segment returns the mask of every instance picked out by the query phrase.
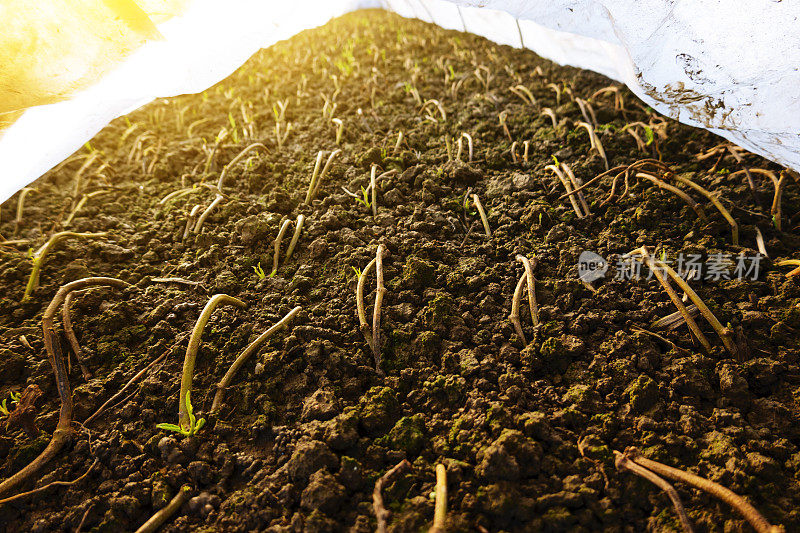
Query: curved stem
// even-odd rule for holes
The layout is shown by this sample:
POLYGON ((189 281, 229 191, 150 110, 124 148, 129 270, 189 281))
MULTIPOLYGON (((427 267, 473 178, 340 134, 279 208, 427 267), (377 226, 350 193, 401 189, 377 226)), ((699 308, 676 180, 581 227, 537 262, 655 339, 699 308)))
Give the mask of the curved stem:
POLYGON ((516 257, 517 260, 523 263, 526 275, 527 289, 529 304, 532 321, 534 326, 538 325, 539 321, 538 316, 538 306, 535 295, 535 280, 533 275, 531 262, 524 256, 519 253, 516 257))
POLYGON ((305 219, 304 215, 299 214, 296 221, 295 231, 291 240, 285 256, 284 261, 285 262, 289 260, 299 240, 304 223, 305 219))
POLYGON ((190 424, 186 399, 187 395, 191 389, 196 358, 200 346, 202 333, 214 310, 221 305, 233 305, 244 308, 246 305, 243 301, 225 294, 216 294, 208 301, 194 327, 187 348, 185 356, 181 381, 181 386, 179 400, 179 422, 182 428, 188 428, 190 424))
POLYGON ((57 426, 49 443, 39 456, 18 472, 0 483, 0 496, 7 493, 36 474, 71 440, 73 433, 71 425, 73 417, 73 406, 71 389, 60 348, 60 344, 56 338, 55 332, 54 319, 56 313, 70 292, 93 286, 108 286, 120 288, 128 286, 124 281, 114 278, 98 277, 77 280, 63 286, 59 289, 44 313, 42 323, 44 342, 50 363, 53 369, 61 405, 57 426))
POLYGON ((526 282, 526 274, 524 274, 518 279, 512 300, 511 312, 509 318, 524 346, 527 346, 527 342, 525 337, 520 318, 520 305, 523 288, 526 282))
POLYGON ((386 292, 384 285, 383 266, 383 258, 385 251, 385 246, 381 244, 377 248, 375 266, 377 279, 375 300, 373 312, 372 337, 372 347, 376 370, 379 374, 383 374, 381 363, 381 310, 382 302, 386 292))
POLYGON ((178 492, 166 506, 157 512, 141 526, 137 529, 135 533, 153 533, 185 504, 188 499, 192 489, 189 485, 185 485, 180 488, 178 492))
POLYGON ((446 530, 447 500, 448 494, 447 487, 446 468, 444 464, 438 463, 435 469, 436 475, 435 498, 435 505, 433 525, 429 530, 429 533, 444 533, 446 530))
POLYGON ((240 368, 259 348, 265 342, 275 333, 288 325, 301 309, 301 306, 297 306, 278 322, 263 333, 251 343, 247 347, 236 359, 217 386, 217 391, 212 403, 211 412, 214 413, 218 411, 224 398, 225 392, 240 368))

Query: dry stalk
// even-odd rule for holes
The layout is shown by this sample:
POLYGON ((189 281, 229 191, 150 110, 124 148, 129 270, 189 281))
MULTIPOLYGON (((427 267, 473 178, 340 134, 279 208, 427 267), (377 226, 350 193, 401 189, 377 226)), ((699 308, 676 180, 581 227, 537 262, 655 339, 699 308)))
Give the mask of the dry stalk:
MULTIPOLYGON (((738 356, 738 351, 732 337, 732 333, 730 329, 723 326, 716 317, 702 300, 683 278, 678 274, 668 265, 661 261, 653 259, 645 246, 643 246, 627 255, 641 255, 648 261, 648 265, 652 270, 655 265, 654 275, 660 269, 666 272, 697 307, 702 315, 703 315, 717 333, 728 351, 734 356, 738 356)), ((691 316, 686 322, 690 324, 691 316)), ((689 316, 687 312, 684 318, 689 316)))
POLYGON ((739 228, 737 223, 729 212, 717 198, 717 197, 701 186, 689 179, 669 171, 666 173, 667 177, 672 177, 681 183, 689 186, 697 191, 711 202, 728 222, 731 227, 732 235, 732 241, 734 245, 738 245, 739 228))
POLYGON ((517 334, 524 346, 527 346, 527 341, 525 337, 520 318, 520 305, 523 289, 526 283, 526 273, 524 273, 519 279, 516 285, 512 300, 511 312, 509 316, 509 319, 514 327, 517 334))
POLYGON ((291 240, 284 259, 284 262, 287 262, 290 258, 299 240, 304 223, 305 219, 304 215, 299 214, 296 221, 295 230, 293 236, 291 240))
POLYGON ((556 98, 556 107, 560 106, 561 100, 561 90, 559 86, 554 83, 550 83, 546 85, 546 87, 551 89, 555 92, 556 98))
POLYGON ((385 251, 385 246, 381 243, 377 249, 375 266, 376 270, 376 280, 377 278, 375 300, 373 312, 373 325, 372 338, 373 342, 372 347, 376 370, 378 374, 383 375, 381 356, 381 312, 382 302, 386 292, 384 285, 383 258, 385 251))
POLYGON ((71 224, 72 221, 77 214, 83 207, 89 199, 106 194, 112 191, 109 190, 100 190, 89 193, 83 194, 81 198, 75 206, 68 217, 65 221, 63 225, 65 227, 71 224))
POLYGON ((246 348, 235 360, 217 386, 217 391, 213 400, 211 409, 211 413, 218 413, 226 391, 238 371, 245 362, 271 337, 277 332, 286 327, 297 314, 301 310, 301 306, 295 306, 290 312, 274 325, 268 329, 246 347, 246 348))
POLYGON ((629 458, 627 454, 614 451, 616 457, 615 464, 618 471, 627 470, 651 482, 667 494, 672 502, 683 529, 685 533, 692 533, 694 530, 676 490, 665 480, 649 470, 637 464, 629 458))
POLYGON ((524 163, 528 163, 529 159, 529 155, 530 141, 526 140, 524 141, 523 142, 523 161, 524 163))
POLYGON ((491 229, 489 225, 488 219, 485 211, 479 198, 477 194, 472 194, 472 199, 475 204, 478 211, 487 237, 491 237, 492 235, 491 229))
POLYGON ((198 213, 202 206, 198 204, 193 207, 188 215, 182 238, 183 242, 187 239, 189 234, 194 226, 196 222, 198 217, 198 213))
POLYGON ((597 129, 598 125, 594 111, 590 103, 580 98, 575 98, 575 101, 578 105, 584 119, 587 123, 591 123, 592 127, 597 129))
POLYGON ((56 313, 70 292, 94 286, 108 286, 121 288, 129 285, 120 279, 100 277, 82 279, 68 283, 60 288, 45 311, 42 320, 42 326, 45 346, 54 375, 61 404, 58 422, 50 441, 44 450, 31 462, 15 474, 8 477, 0 485, 0 495, 6 494, 24 482, 31 479, 71 441, 74 433, 72 426, 73 412, 72 393, 62 354, 55 330, 54 319, 56 313))
POLYGON ((26 187, 21 190, 18 198, 16 214, 15 223, 15 228, 14 233, 17 233, 22 223, 24 206, 27 195, 31 192, 39 192, 34 188, 26 187))
POLYGON ((447 115, 445 110, 439 100, 433 99, 429 99, 423 103, 419 113, 425 112, 427 117, 428 117, 435 122, 437 121, 430 112, 429 108, 432 106, 436 108, 440 115, 443 122, 447 120, 447 115))
POLYGON ((221 305, 233 305, 243 308, 247 306, 243 301, 225 294, 216 294, 211 297, 202 311, 193 329, 186 351, 181 379, 181 386, 179 400, 179 423, 182 428, 188 430, 190 427, 190 420, 187 403, 187 396, 191 391, 194 369, 196 361, 197 353, 200 347, 202 333, 214 310, 221 305))
POLYGON ((602 88, 595 92, 590 96, 589 100, 592 101, 597 97, 608 93, 612 93, 614 97, 614 106, 615 110, 624 110, 624 102, 619 87, 613 86, 602 88))
POLYGON ((398 134, 397 140, 394 146, 393 150, 393 154, 396 154, 400 148, 402 143, 404 139, 404 135, 403 131, 399 131, 398 134))
POLYGON ((629 448, 624 452, 630 461, 658 475, 677 481, 684 482, 717 498, 731 506, 748 521, 758 533, 781 533, 786 530, 781 526, 773 526, 752 506, 745 499, 724 487, 707 479, 644 457, 637 448, 629 448))
POLYGON ((461 156, 463 149, 462 137, 467 139, 468 153, 468 162, 472 162, 473 156, 473 140, 471 136, 467 133, 462 133, 462 135, 458 140, 457 147, 458 145, 457 151, 456 160, 460 161, 461 156))
POLYGON ((510 87, 509 90, 517 96, 524 102, 534 107, 537 103, 535 98, 529 89, 522 84, 518 84, 518 85, 510 87))
POLYGON ((542 115, 548 116, 551 120, 553 129, 557 129, 558 125, 558 121, 554 111, 551 108, 547 107, 545 109, 544 107, 540 113, 540 117, 542 115))
POLYGON ((579 128, 584 128, 589 135, 590 139, 591 148, 596 150, 603 160, 607 171, 609 168, 609 163, 605 151, 599 138, 596 134, 592 125, 586 122, 580 121, 575 125, 579 128))
POLYGON ((280 254, 280 245, 282 240, 286 233, 291 222, 289 219, 285 219, 282 223, 276 238, 273 244, 274 250, 273 263, 273 267, 269 277, 273 277, 277 272, 279 262, 280 254))
POLYGON ((253 143, 245 148, 229 163, 224 167, 220 175, 216 188, 216 194, 214 199, 199 217, 193 231, 196 235, 200 233, 205 222, 208 217, 221 201, 225 198, 222 191, 228 174, 231 168, 244 158, 250 152, 259 148, 268 151, 267 147, 261 143, 253 143))
POLYGON ((787 260, 780 261, 775 264, 778 266, 794 266, 797 267, 786 274, 787 277, 793 277, 800 274, 800 260, 794 259, 789 259, 787 260))
POLYGON ((183 506, 188 500, 192 490, 189 485, 185 485, 180 488, 178 492, 166 506, 158 511, 141 526, 137 529, 135 533, 153 533, 183 506))
POLYGON ((706 221, 706 216, 704 210, 687 194, 683 191, 667 183, 651 174, 643 172, 636 173, 636 177, 643 178, 655 184, 660 188, 667 190, 671 192, 680 198, 695 211, 699 218, 706 221))
POLYGON ((513 141, 513 139, 508 128, 507 123, 508 111, 504 110, 498 114, 499 123, 503 128, 505 134, 509 141, 513 141))
POLYGON ((547 170, 551 170, 555 173, 567 192, 566 196, 568 196, 571 204, 578 218, 584 218, 588 215, 583 212, 578 200, 569 180, 564 175, 559 167, 555 165, 548 165, 544 168, 547 170))
POLYGON ((338 118, 334 118, 330 121, 336 125, 335 144, 338 145, 340 144, 343 135, 344 129, 344 124, 342 120, 338 118))
POLYGON ((580 202, 585 215, 587 217, 591 214, 587 203, 582 192, 579 190, 583 184, 583 183, 580 179, 576 177, 570 167, 566 163, 562 163, 559 165, 563 167, 568 177, 573 188, 573 191, 577 191, 576 193, 580 202))
POLYGON ((373 492, 373 507, 377 520, 377 533, 386 533, 387 527, 387 521, 391 513, 385 507, 382 492, 385 485, 394 477, 399 473, 403 471, 410 471, 412 468, 411 464, 407 459, 403 459, 400 463, 388 471, 376 481, 373 492))
POLYGON ((516 164, 518 161, 517 151, 518 143, 517 141, 513 141, 510 149, 510 153, 512 158, 512 162, 516 164))
POLYGON ((374 267, 377 259, 373 258, 361 272, 358 278, 356 292, 357 314, 359 322, 359 327, 363 334, 367 343, 371 351, 373 348, 373 341, 369 326, 366 317, 364 299, 364 288, 367 276, 374 267))
MULTIPOLYGON (((66 336, 74 354, 83 376, 87 382, 92 378, 92 375, 86 366, 83 360, 83 352, 75 334, 72 323, 70 309, 73 298, 76 290, 67 294, 62 307, 62 323, 65 335, 66 336)), ((68 374, 71 369, 69 362, 70 358, 68 356, 68 374)))
POLYGON ((32 270, 22 300, 23 302, 27 301, 35 290, 39 287, 40 273, 46 256, 57 243, 68 238, 98 238, 107 236, 107 232, 89 233, 79 233, 64 231, 53 234, 46 243, 35 252, 32 257, 32 270))
POLYGON ((447 483, 446 468, 444 464, 438 463, 435 469, 436 474, 434 518, 432 527, 429 529, 429 533, 445 533, 446 529, 447 501, 448 496, 447 483))
POLYGON ((318 171, 322 156, 322 151, 318 154, 308 191, 305 202, 308 206, 314 200, 321 186, 322 181, 328 172, 331 165, 335 159, 341 152, 341 150, 337 149, 330 154, 325 164, 322 168, 321 172, 318 171))

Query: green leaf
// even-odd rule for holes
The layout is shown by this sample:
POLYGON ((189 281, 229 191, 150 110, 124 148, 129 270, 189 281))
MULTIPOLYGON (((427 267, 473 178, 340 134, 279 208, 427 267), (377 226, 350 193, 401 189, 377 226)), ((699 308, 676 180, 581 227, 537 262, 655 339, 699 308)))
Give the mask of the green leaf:
POLYGON ((654 142, 654 134, 653 130, 649 127, 647 126, 643 126, 643 127, 645 131, 646 139, 646 146, 648 146, 654 142))
POLYGON ((194 429, 193 433, 196 433, 204 426, 206 422, 205 418, 200 418, 197 422, 197 423, 194 429))
POLYGON ((184 429, 179 426, 174 424, 164 423, 160 423, 155 426, 159 429, 169 431, 175 432, 184 435, 188 434, 184 429))

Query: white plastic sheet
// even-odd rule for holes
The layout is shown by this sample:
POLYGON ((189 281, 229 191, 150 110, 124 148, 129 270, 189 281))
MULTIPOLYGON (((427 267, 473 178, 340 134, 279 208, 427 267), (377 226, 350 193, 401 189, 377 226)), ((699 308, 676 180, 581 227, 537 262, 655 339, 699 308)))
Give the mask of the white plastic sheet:
POLYGON ((800 4, 788 1, 752 0, 746 4, 722 0, 517 0, 256 0, 194 0, 185 14, 158 26, 166 40, 148 42, 100 81, 63 102, 31 108, 0 137, 0 201, 5 199, 75 151, 110 121, 156 98, 201 91, 230 74, 257 50, 355 9, 381 6, 405 16, 423 19, 447 28, 469 31, 502 44, 528 48, 559 63, 593 70, 624 83, 653 109, 684 123, 706 128, 753 152, 800 171, 800 4))

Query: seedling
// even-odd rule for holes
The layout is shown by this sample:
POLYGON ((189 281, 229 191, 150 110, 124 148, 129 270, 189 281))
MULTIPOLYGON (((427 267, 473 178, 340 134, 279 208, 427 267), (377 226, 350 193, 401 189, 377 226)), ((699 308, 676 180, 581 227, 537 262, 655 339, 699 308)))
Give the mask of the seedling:
POLYGON ((693 533, 693 528, 678 494, 670 484, 658 475, 632 461, 628 455, 615 451, 614 452, 616 458, 615 463, 617 470, 627 470, 649 481, 654 484, 667 494, 672 502, 685 533, 693 533))
POLYGON ((630 462, 666 478, 686 483, 728 504, 747 520, 758 533, 781 533, 786 530, 781 526, 773 526, 751 505, 743 498, 726 488, 714 482, 685 471, 678 469, 644 457, 639 450, 633 447, 629 447, 625 450, 624 454, 630 462))
POLYGON ((598 125, 594 111, 590 103, 580 98, 575 98, 574 100, 578 105, 584 119, 587 123, 591 123, 593 128, 597 129, 598 125))
POLYGON ((16 214, 15 224, 15 228, 14 232, 17 233, 22 223, 23 215, 24 204, 27 196, 30 192, 38 192, 35 188, 25 187, 20 192, 18 199, 16 214))
POLYGON ((560 106, 561 100, 561 95, 562 93, 560 87, 554 83, 548 83, 545 87, 551 89, 555 92, 556 98, 556 107, 560 106))
POLYGON ((433 99, 429 99, 423 103, 419 113, 425 113, 426 117, 430 120, 434 122, 438 122, 429 109, 432 107, 438 110, 442 122, 445 122, 447 119, 447 115, 445 110, 439 100, 433 99))
POLYGON ((574 191, 578 191, 576 193, 580 202, 585 215, 587 218, 590 214, 589 208, 587 203, 582 192, 579 190, 583 184, 583 183, 580 179, 576 177, 570 167, 565 163, 558 165, 563 168, 569 179, 574 191))
POLYGON ((21 302, 26 302, 39 286, 40 272, 47 254, 51 251, 54 246, 63 240, 70 238, 98 238, 107 236, 107 232, 91 233, 78 233, 66 231, 53 234, 46 243, 31 255, 32 265, 32 270, 21 302))
MULTIPOLYGON (((8 417, 10 413, 9 409, 7 407, 7 403, 8 399, 3 399, 0 405, 0 416, 4 417, 8 417)), ((12 404, 18 404, 21 396, 21 393, 9 392, 9 397, 12 404)))
POLYGON ((487 237, 491 238, 492 234, 486 213, 479 198, 477 194, 472 194, 472 199, 477 209, 479 214, 487 237))
POLYGON ((590 123, 580 121, 575 125, 579 128, 584 128, 589 135, 590 139, 591 149, 595 149, 604 161, 606 169, 607 171, 609 169, 609 165, 607 157, 604 149, 592 125, 588 124, 590 123))
POLYGON ((187 426, 183 426, 169 423, 160 423, 156 426, 158 429, 175 432, 183 436, 193 436, 203 428, 206 422, 205 418, 196 419, 190 399, 190 391, 187 391, 186 398, 186 404, 187 414, 189 422, 187 426))
POLYGON ((215 197, 211 204, 205 209, 198 219, 193 231, 195 234, 199 234, 208 216, 225 197, 222 192, 228 174, 231 169, 249 153, 257 149, 262 149, 267 152, 269 151, 265 145, 261 143, 253 143, 245 148, 229 163, 224 167, 221 173, 217 184, 215 197))
POLYGON ((282 151, 283 146, 287 139, 289 134, 292 129, 292 124, 288 123, 276 122, 275 127, 276 141, 278 146, 278 150, 282 151))
POLYGON ((524 141, 523 142, 523 161, 524 163, 528 163, 529 157, 530 141, 526 140, 524 141))
POLYGON ((435 466, 436 482, 434 494, 435 499, 434 516, 433 524, 427 533, 445 533, 446 529, 447 503, 448 492, 447 485, 446 466, 440 463, 435 466))
POLYGON ((83 194, 81 198, 76 205, 68 217, 65 221, 63 225, 65 227, 71 224, 72 221, 77 214, 83 207, 89 199, 109 193, 112 190, 99 190, 89 193, 83 194))
POLYGON ((258 265, 252 267, 254 271, 257 275, 260 280, 264 280, 267 276, 261 265, 261 262, 259 262, 258 265))
POLYGON ((509 141, 513 141, 513 139, 508 128, 507 124, 508 110, 503 110, 505 111, 500 112, 498 116, 499 123, 503 128, 505 134, 509 141))
MULTIPOLYGON (((62 308, 62 323, 65 335, 71 347, 84 378, 87 382, 93 377, 83 361, 83 352, 75 334, 72 323, 70 310, 73 298, 77 291, 73 291, 68 294, 65 299, 62 308)), ((68 367, 68 372, 72 371, 69 356, 67 357, 68 367)))
POLYGON ((344 124, 342 120, 338 118, 334 118, 330 121, 336 125, 335 142, 336 145, 339 145, 341 141, 344 129, 344 124))
POLYGON ((108 286, 120 288, 127 287, 127 283, 114 278, 96 277, 82 279, 66 284, 59 289, 45 311, 42 320, 44 343, 48 358, 54 373, 61 406, 58 421, 50 441, 43 451, 30 463, 15 474, 8 477, 0 485, 0 497, 23 483, 30 480, 71 441, 75 431, 72 426, 73 412, 73 406, 71 390, 54 324, 54 316, 70 292, 93 286, 108 286))
POLYGON ((538 325, 539 321, 538 316, 538 305, 535 292, 535 279, 533 276, 533 267, 531 263, 525 256, 518 254, 515 258, 523 264, 525 271, 517 283, 512 300, 511 311, 509 318, 523 344, 527 346, 527 343, 521 323, 520 311, 523 289, 527 285, 529 307, 532 321, 534 326, 538 325))
POLYGON ((341 150, 337 149, 330 154, 324 166, 321 171, 319 170, 324 152, 320 151, 318 154, 310 182, 305 202, 308 206, 314 200, 321 186, 322 181, 326 175, 332 163, 341 152, 341 150))
POLYGON ((566 191, 564 196, 568 196, 571 204, 578 218, 584 218, 588 216, 588 206, 586 212, 582 211, 582 207, 579 203, 577 195, 581 193, 575 191, 567 178, 561 170, 559 165, 548 165, 544 168, 547 170, 552 170, 556 175, 566 191))
POLYGON ((217 391, 213 400, 211 409, 211 413, 218 413, 226 391, 238 371, 245 362, 271 337, 277 332, 288 325, 291 321, 301 310, 301 306, 295 306, 290 312, 274 325, 268 329, 252 342, 247 347, 235 360, 217 386, 217 391))
POLYGON ((668 293, 671 299, 681 313, 690 328, 706 349, 710 351, 710 344, 700 330, 688 311, 663 276, 662 272, 666 272, 672 279, 697 307, 700 312, 718 334, 729 353, 736 357, 739 353, 733 341, 731 329, 723 326, 703 301, 682 277, 678 274, 668 265, 662 261, 653 259, 646 247, 642 246, 626 255, 625 257, 642 256, 650 269, 668 293))
POLYGON ((610 93, 613 94, 614 100, 614 108, 617 110, 624 110, 624 102, 621 93, 620 88, 616 86, 607 86, 609 87, 602 88, 595 92, 590 96, 589 100, 592 101, 599 96, 610 93))
POLYGON ((295 249, 300 237, 304 225, 305 215, 299 214, 296 221, 294 234, 290 242, 289 246, 285 255, 284 262, 288 261, 292 255, 295 249))
POLYGON ((404 135, 403 131, 399 131, 398 134, 397 140, 394 146, 393 153, 394 154, 396 154, 400 148, 402 143, 404 139, 404 135))
POLYGON ((192 385, 194 369, 203 331, 213 312, 219 305, 232 305, 242 308, 247 307, 243 301, 225 294, 215 294, 207 303, 200 315, 193 329, 186 351, 181 379, 181 386, 179 398, 179 422, 178 427, 185 431, 197 431, 197 423, 192 421, 190 414, 189 395, 192 385))
POLYGON ((510 148, 510 152, 512 161, 515 165, 518 161, 517 151, 518 145, 517 141, 513 141, 511 146, 510 148))
POLYGON ((558 121, 556 116, 554 112, 551 108, 547 107, 545 109, 544 107, 540 113, 540 117, 542 115, 548 116, 551 120, 552 126, 556 130, 558 126, 558 121))
POLYGON ((461 162, 461 157, 463 150, 463 146, 462 139, 465 138, 467 139, 468 149, 468 162, 472 162, 473 156, 473 141, 471 136, 466 133, 462 133, 462 136, 458 138, 457 147, 456 160, 461 162))
POLYGON ((483 87, 485 93, 489 91, 489 86, 493 77, 489 69, 485 65, 480 65, 473 71, 474 75, 483 87))
POLYGON ((383 298, 386 291, 383 284, 383 256, 385 252, 385 246, 381 243, 378 247, 375 258, 371 260, 359 275, 357 285, 356 292, 357 314, 360 328, 368 345, 373 353, 376 370, 379 374, 384 374, 381 366, 380 343, 380 329, 381 307, 383 298), (366 278, 374 267, 376 271, 377 284, 375 302, 373 312, 373 323, 371 333, 366 317, 364 299, 364 289, 366 278))
POLYGON ((286 233, 291 222, 290 220, 286 219, 282 223, 277 236, 273 243, 274 249, 273 263, 273 267, 269 277, 272 278, 277 272, 280 255, 280 245, 285 234, 286 233))
POLYGON ((522 84, 518 84, 518 85, 510 87, 509 90, 517 96, 524 102, 534 107, 537 103, 535 98, 529 89, 522 84))

